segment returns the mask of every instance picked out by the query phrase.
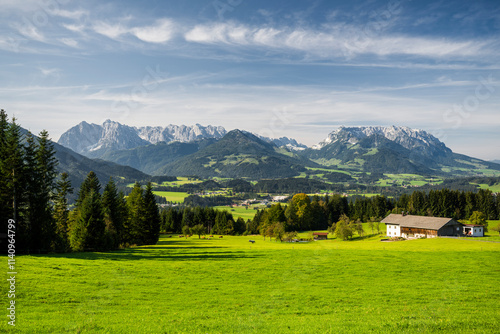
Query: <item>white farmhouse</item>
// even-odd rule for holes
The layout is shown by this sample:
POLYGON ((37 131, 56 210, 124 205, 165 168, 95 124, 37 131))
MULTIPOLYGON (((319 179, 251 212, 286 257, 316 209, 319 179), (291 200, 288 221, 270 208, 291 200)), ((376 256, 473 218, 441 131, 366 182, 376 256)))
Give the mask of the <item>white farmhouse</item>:
POLYGON ((386 230, 388 237, 419 238, 424 237, 451 236, 461 236, 463 232, 463 224, 462 224, 451 218, 430 217, 401 214, 391 214, 381 221, 386 224, 387 229, 386 230))

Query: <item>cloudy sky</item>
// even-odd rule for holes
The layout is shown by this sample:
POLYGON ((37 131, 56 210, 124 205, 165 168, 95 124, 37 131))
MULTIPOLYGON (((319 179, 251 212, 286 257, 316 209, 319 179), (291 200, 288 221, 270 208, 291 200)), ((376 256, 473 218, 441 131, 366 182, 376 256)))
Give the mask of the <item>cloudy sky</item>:
POLYGON ((399 125, 428 130, 455 151, 485 159, 500 159, 500 4, 496 1, 376 1, 210 0, 142 1, 2 0, 0 4, 0 108, 17 117, 21 125, 35 132, 47 129, 55 141, 66 130, 82 121, 97 123, 110 119, 132 126, 180 124, 220 125, 228 129, 240 128, 271 137, 289 136, 309 145, 319 142, 339 126, 399 125))

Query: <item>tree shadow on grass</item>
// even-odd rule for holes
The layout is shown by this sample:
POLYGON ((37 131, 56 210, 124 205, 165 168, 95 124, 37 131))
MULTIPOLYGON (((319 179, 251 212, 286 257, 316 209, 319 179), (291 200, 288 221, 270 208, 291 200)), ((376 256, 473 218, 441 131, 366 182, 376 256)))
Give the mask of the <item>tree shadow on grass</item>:
POLYGON ((242 258, 257 258, 259 255, 246 251, 225 251, 219 250, 227 247, 219 246, 210 246, 212 245, 203 246, 193 245, 193 243, 188 241, 173 240, 171 241, 161 241, 156 245, 133 247, 119 250, 102 252, 83 252, 67 253, 45 254, 37 254, 31 256, 38 257, 65 258, 72 259, 97 260, 123 261, 146 260, 183 261, 224 260, 242 258))
POLYGON ((380 235, 375 233, 373 234, 368 234, 361 236, 357 235, 359 236, 352 237, 349 241, 360 241, 368 239, 380 235))

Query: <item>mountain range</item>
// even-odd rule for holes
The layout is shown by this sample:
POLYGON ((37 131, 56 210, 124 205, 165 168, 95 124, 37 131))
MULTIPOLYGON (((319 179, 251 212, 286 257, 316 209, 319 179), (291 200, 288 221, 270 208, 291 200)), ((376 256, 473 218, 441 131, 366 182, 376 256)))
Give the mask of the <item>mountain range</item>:
MULTIPOLYGON (((133 127, 121 124, 107 119, 102 125, 94 124, 90 124, 84 121, 63 133, 59 139, 58 143, 90 158, 100 158, 111 152, 122 150, 132 149, 152 144, 177 142, 186 143, 207 139, 220 139, 228 133, 223 127, 210 125, 204 126, 197 124, 192 126, 180 125, 181 126, 171 124, 165 127, 157 126, 133 127)), ((274 139, 263 137, 258 137, 261 139, 279 146, 285 146, 291 149, 301 150, 306 148, 306 146, 298 143, 294 139, 290 139, 285 137, 274 139)))
MULTIPOLYGON (((74 192, 68 197, 72 200, 76 199, 77 194, 80 186, 87 176, 89 172, 93 171, 97 176, 102 185, 106 184, 112 177, 116 184, 123 186, 138 181, 153 181, 165 179, 164 177, 153 177, 143 172, 124 164, 118 164, 113 162, 100 159, 91 159, 75 152, 71 149, 54 142, 52 142, 56 158, 58 162, 57 167, 58 173, 68 172, 74 192)), ((29 131, 21 127, 21 134, 25 137, 29 131)))
POLYGON ((130 166, 148 174, 177 176, 196 175, 203 177, 244 177, 253 179, 290 177, 297 176, 309 169, 317 168, 342 170, 351 172, 375 173, 414 174, 434 176, 481 175, 495 175, 496 171, 500 171, 500 165, 455 153, 435 137, 425 131, 401 126, 381 127, 341 127, 331 133, 321 142, 311 147, 300 144, 295 140, 285 137, 277 139, 262 137, 243 130, 235 130, 228 132, 221 126, 204 126, 197 124, 193 126, 141 127, 132 127, 108 120, 102 125, 90 124, 83 122, 64 133, 57 142, 84 155, 130 166))

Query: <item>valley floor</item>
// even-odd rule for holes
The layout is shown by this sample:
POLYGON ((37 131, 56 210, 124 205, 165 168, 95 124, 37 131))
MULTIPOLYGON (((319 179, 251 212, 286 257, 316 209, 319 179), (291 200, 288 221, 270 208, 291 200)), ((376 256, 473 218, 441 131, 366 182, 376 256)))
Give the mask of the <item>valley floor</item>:
MULTIPOLYGON (((204 239, 162 235, 157 245, 133 248, 112 252, 17 256, 18 276, 16 296, 16 328, 9 327, 5 318, 0 325, 0 332, 39 333, 352 333, 412 333, 416 332, 481 333, 495 333, 500 327, 499 291, 500 275, 500 244, 441 238, 386 243, 380 242, 378 237, 346 242, 330 240, 307 243, 279 243, 257 236, 204 239)), ((0 292, 5 296, 8 288, 4 282, 0 292)))

